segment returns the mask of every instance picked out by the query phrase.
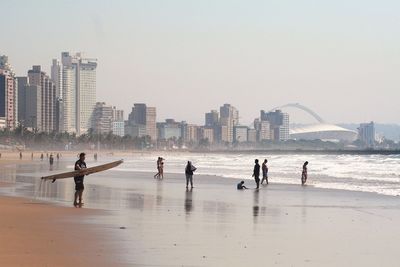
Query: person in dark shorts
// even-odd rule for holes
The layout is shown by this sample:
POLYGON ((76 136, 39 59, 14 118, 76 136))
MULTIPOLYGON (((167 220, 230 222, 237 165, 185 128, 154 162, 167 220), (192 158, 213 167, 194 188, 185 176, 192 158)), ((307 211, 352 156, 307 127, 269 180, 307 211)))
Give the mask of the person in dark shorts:
POLYGON ((252 177, 254 177, 255 181, 257 186, 256 189, 259 189, 260 180, 259 175, 260 177, 260 166, 258 162, 259 162, 257 158, 255 161, 255 164, 252 177))
POLYGON ((241 181, 241 182, 237 184, 237 190, 248 189, 245 185, 244 187, 244 181, 241 181))
MULTIPOLYGON (((82 200, 82 196, 84 189, 84 175, 79 175, 81 176, 76 176, 74 177, 75 185, 75 191, 74 206, 83 205, 82 200), (78 203, 78 199, 79 197, 79 201, 78 203)), ((87 168, 86 166, 85 159, 85 153, 80 153, 79 158, 80 159, 76 161, 75 166, 75 170, 81 170, 87 168)))
POLYGON ((261 183, 262 185, 265 179, 267 186, 268 184, 268 168, 267 164, 268 160, 266 158, 262 164, 262 171, 263 177, 261 181, 261 183))
POLYGON ((193 188, 193 175, 197 168, 194 166, 193 165, 191 161, 188 161, 186 167, 185 166, 186 183, 186 187, 188 190, 189 181, 191 185, 191 188, 193 188))

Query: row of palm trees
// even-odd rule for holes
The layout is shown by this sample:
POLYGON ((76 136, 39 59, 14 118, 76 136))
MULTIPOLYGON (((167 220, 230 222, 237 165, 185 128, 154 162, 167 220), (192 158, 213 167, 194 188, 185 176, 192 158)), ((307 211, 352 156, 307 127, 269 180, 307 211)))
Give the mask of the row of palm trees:
POLYGON ((111 133, 99 134, 95 132, 91 129, 86 133, 78 136, 74 133, 69 133, 65 132, 61 133, 53 132, 49 133, 43 132, 32 131, 26 128, 20 126, 13 130, 6 129, 0 130, 0 144, 14 146, 24 146, 27 148, 42 148, 44 147, 54 149, 64 149, 67 147, 71 149, 78 147, 81 148, 92 148, 97 146, 108 149, 141 149, 149 147, 151 143, 151 139, 149 136, 139 137, 134 137, 127 135, 122 137, 111 133))

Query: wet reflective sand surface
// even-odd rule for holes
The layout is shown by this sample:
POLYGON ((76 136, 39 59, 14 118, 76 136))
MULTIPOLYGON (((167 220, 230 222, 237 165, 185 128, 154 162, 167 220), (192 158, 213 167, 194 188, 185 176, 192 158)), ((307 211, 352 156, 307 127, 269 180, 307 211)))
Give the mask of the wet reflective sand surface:
MULTIPOLYGON (((103 230, 114 233, 110 237, 119 249, 122 261, 128 266, 398 266, 396 241, 400 238, 398 223, 400 217, 400 202, 398 198, 358 192, 318 189, 311 186, 284 185, 272 183, 258 190, 252 189, 240 191, 236 190, 238 180, 208 176, 194 175, 194 190, 186 190, 184 176, 166 173, 164 181, 156 180, 151 173, 121 171, 117 169, 85 177, 84 207, 107 210, 104 215, 89 219, 90 223, 105 225, 103 230)), ((21 195, 38 200, 72 207, 74 187, 72 178, 40 185, 40 176, 49 171, 49 166, 39 162, 34 164, 7 168, 2 172, 1 180, 14 183, 13 187, 4 187, 0 189, 3 194, 21 195)), ((54 166, 54 171, 71 168, 74 162, 64 159, 54 166)), ((254 188, 252 181, 246 181, 246 186, 254 188)), ((90 161, 88 165, 96 164, 90 161)))

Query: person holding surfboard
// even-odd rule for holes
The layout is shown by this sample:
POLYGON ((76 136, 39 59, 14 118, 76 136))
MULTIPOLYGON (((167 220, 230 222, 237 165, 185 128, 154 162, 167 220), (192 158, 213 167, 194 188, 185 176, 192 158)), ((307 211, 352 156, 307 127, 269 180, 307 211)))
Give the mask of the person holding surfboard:
MULTIPOLYGON (((79 175, 74 177, 75 185, 75 190, 74 206, 79 206, 83 205, 82 200, 82 196, 84 189, 84 183, 83 185, 84 177, 86 175, 79 175), (78 200, 79 197, 79 202, 77 202, 78 200)), ((79 161, 78 159, 75 163, 75 170, 82 170, 87 168, 85 161, 85 152, 84 154, 83 152, 79 154, 79 161)))

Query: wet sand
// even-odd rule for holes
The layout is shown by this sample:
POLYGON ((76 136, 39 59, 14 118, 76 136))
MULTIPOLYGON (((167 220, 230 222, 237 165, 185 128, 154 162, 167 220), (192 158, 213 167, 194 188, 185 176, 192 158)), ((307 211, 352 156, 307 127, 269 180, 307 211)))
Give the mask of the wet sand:
MULTIPOLYGON (((357 192, 317 189, 310 186, 284 185, 271 184, 258 190, 251 189, 238 192, 235 187, 238 180, 206 176, 195 176, 195 188, 191 191, 185 191, 184 177, 180 175, 166 175, 165 181, 156 181, 147 174, 135 173, 129 185, 134 189, 120 198, 124 205, 117 216, 127 227, 123 243, 128 256, 127 261, 136 266, 332 266, 398 266, 396 239, 400 238, 398 223, 400 219, 400 202, 397 198, 357 192)), ((252 183, 247 182, 247 186, 254 187, 252 183)))
MULTIPOLYGON (((130 266, 398 266, 397 245, 400 235, 398 224, 400 217, 400 198, 367 193, 336 190, 320 189, 309 186, 274 184, 271 176, 271 184, 258 190, 251 189, 240 191, 236 190, 236 183, 240 180, 208 176, 194 175, 195 189, 186 191, 183 174, 166 174, 163 181, 152 179, 152 173, 129 172, 116 169, 85 178, 86 189, 84 195, 85 209, 77 209, 43 205, 45 209, 63 210, 54 218, 45 216, 52 226, 54 221, 61 222, 58 229, 45 227, 51 235, 31 240, 33 245, 19 242, 20 246, 0 247, 2 258, 29 255, 37 255, 37 261, 47 259, 46 248, 31 254, 21 253, 38 244, 46 244, 53 235, 61 237, 57 241, 60 247, 59 256, 69 259, 76 236, 70 232, 68 223, 61 227, 63 221, 77 221, 87 217, 87 208, 108 209, 107 214, 88 221, 90 234, 85 232, 84 247, 94 248, 75 260, 83 258, 89 261, 77 266, 95 266, 110 260, 115 262, 111 266, 125 265, 130 266), (116 250, 107 251, 107 255, 99 252, 102 244, 115 246, 116 250), (97 257, 103 257, 104 261, 96 262, 97 257)), ((73 192, 71 181, 66 180, 46 185, 46 192, 41 199, 47 201, 68 206, 73 192)), ((25 232, 41 232, 28 227, 31 220, 39 220, 36 224, 40 226, 40 216, 25 218, 26 224, 16 227, 21 232, 10 232, 10 239, 24 240, 25 232)), ((37 189, 37 180, 32 186, 20 191, 16 189, 15 194, 31 194, 37 189)), ((254 182, 246 181, 246 185, 254 188, 254 182)), ((33 212, 38 205, 30 205, 33 212)), ((11 214, 6 217, 13 218, 18 215, 11 214)), ((52 266, 73 266, 69 264, 52 266)), ((25 221, 20 216, 17 221, 25 221)), ((1 225, 3 230, 9 227, 1 225)))

